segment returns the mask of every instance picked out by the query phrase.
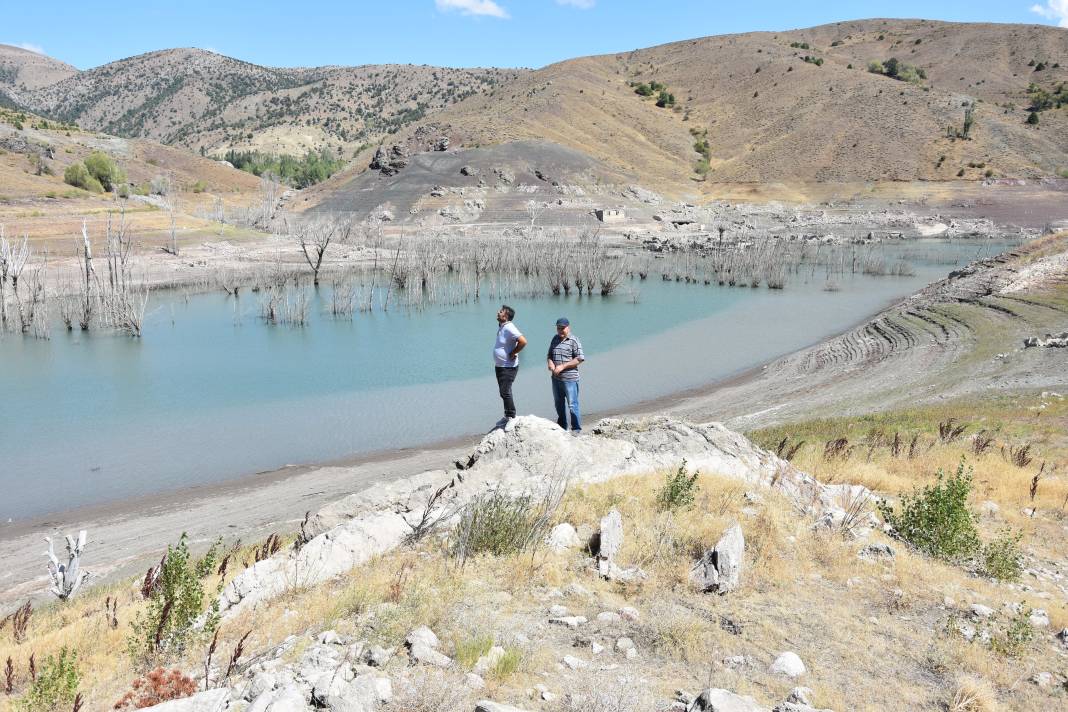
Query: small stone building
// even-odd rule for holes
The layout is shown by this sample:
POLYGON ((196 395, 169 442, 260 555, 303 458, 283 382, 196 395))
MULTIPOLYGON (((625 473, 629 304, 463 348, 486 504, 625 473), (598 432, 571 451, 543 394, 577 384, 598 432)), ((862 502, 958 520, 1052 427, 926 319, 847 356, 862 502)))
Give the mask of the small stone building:
POLYGON ((595 212, 597 219, 606 224, 617 223, 621 223, 625 221, 625 213, 623 207, 615 207, 613 208, 607 208, 597 209, 595 212))

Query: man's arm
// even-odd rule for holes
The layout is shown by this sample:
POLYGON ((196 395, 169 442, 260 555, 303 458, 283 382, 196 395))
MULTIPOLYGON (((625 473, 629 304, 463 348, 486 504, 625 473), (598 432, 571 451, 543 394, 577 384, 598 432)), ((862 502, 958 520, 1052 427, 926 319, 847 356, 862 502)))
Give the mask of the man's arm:
POLYGON ((516 345, 510 355, 513 358, 517 356, 520 351, 528 344, 527 340, 522 334, 518 334, 516 345))
POLYGON ((576 368, 585 360, 581 345, 577 340, 574 340, 573 354, 573 358, 570 360, 557 366, 554 372, 558 374, 564 371, 576 368))

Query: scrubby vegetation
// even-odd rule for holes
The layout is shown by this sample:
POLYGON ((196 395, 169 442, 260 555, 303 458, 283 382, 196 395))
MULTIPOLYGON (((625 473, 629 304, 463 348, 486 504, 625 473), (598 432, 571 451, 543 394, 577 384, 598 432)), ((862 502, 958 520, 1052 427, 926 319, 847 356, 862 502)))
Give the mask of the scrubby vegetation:
POLYGON ((643 83, 631 82, 630 86, 634 87, 635 94, 645 97, 656 96, 656 106, 662 108, 670 108, 676 106, 676 97, 668 90, 667 86, 656 81, 652 81, 648 83, 643 83))
POLYGON ((225 154, 225 159, 237 168, 258 176, 267 174, 275 176, 287 184, 300 188, 306 187, 326 179, 343 166, 343 162, 333 157, 328 151, 310 152, 300 159, 294 156, 263 153, 256 151, 248 151, 242 152, 231 150, 225 154))
POLYGON ((323 181, 344 167, 345 162, 331 154, 329 150, 310 151, 300 158, 289 155, 270 154, 257 151, 239 151, 231 149, 223 157, 236 168, 260 176, 268 174, 277 177, 283 182, 296 188, 304 188, 323 181))
POLYGON ((1068 104, 1068 83, 1063 82, 1053 89, 1045 89, 1033 82, 1028 86, 1027 93, 1030 103, 1029 110, 1033 113, 1054 109, 1058 109, 1068 104))
POLYGON ((82 162, 76 162, 70 165, 64 172, 64 182, 75 187, 81 188, 95 193, 116 191, 126 180, 126 174, 111 157, 101 152, 94 152, 82 162))
POLYGON ((897 80, 915 84, 920 84, 928 78, 924 69, 902 62, 896 58, 892 57, 883 61, 874 60, 869 63, 869 72, 886 76, 897 80))

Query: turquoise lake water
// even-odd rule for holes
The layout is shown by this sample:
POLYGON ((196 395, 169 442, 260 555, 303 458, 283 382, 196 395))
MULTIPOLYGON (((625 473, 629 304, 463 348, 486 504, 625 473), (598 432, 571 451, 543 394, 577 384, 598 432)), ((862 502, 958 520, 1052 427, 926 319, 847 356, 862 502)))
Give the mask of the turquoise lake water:
MULTIPOLYGON (((491 363, 499 299, 492 295, 459 306, 363 313, 339 320, 330 315, 325 288, 313 301, 307 327, 268 326, 261 320, 258 295, 245 292, 238 301, 217 292, 190 296, 175 291, 152 294, 142 339, 56 330, 51 340, 0 337, 0 522, 223 480, 292 464, 314 462, 487 431, 502 414, 491 363)), ((713 382, 838 333, 967 261, 1004 250, 1005 243, 925 243, 925 249, 902 252, 917 272, 912 277, 839 277, 840 292, 826 292, 821 272, 808 282, 796 277, 783 291, 662 282, 658 276, 626 282, 622 293, 608 297, 555 297, 507 300, 517 311, 515 322, 531 342, 522 355, 515 391, 519 413, 555 417, 544 356, 558 316, 568 316, 588 358, 581 371, 582 410, 609 412, 637 402, 713 382)))

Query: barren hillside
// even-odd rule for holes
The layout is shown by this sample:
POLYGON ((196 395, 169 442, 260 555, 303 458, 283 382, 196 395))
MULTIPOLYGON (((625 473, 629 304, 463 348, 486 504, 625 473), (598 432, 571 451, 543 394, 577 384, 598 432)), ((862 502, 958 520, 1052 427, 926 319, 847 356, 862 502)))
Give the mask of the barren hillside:
POLYGON ((79 72, 75 67, 43 55, 17 47, 0 44, 0 104, 13 106, 23 101, 27 92, 56 83, 79 72))
POLYGON ((393 132, 448 105, 521 74, 516 70, 482 69, 454 69, 407 65, 372 65, 357 67, 280 68, 262 67, 201 49, 160 50, 44 82, 18 96, 23 106, 43 115, 78 123, 81 127, 128 137, 142 137, 213 154, 231 148, 253 148, 294 154, 327 147, 348 158, 355 147, 393 132))
POLYGON ((1068 56, 1068 30, 1042 26, 946 23, 918 20, 864 20, 786 32, 715 36, 612 55, 576 59, 552 65, 467 100, 433 117, 434 123, 450 127, 454 145, 483 145, 533 138, 543 138, 582 151, 621 170, 643 177, 643 183, 694 191, 700 155, 694 143, 708 138, 708 175, 701 187, 711 191, 714 184, 748 182, 766 183, 981 179, 989 177, 1040 177, 1068 169, 1068 113, 1055 105, 1038 113, 1038 125, 1028 125, 1030 82, 1055 95, 1068 76, 1058 59, 1068 56), (869 63, 898 59, 899 79, 869 71, 869 63), (674 105, 658 107, 659 87, 643 98, 635 89, 655 82, 674 98, 674 105), (974 117, 967 139, 948 136, 964 131, 966 105, 974 105, 974 117), (923 72, 925 78, 905 70, 910 66, 923 72))

